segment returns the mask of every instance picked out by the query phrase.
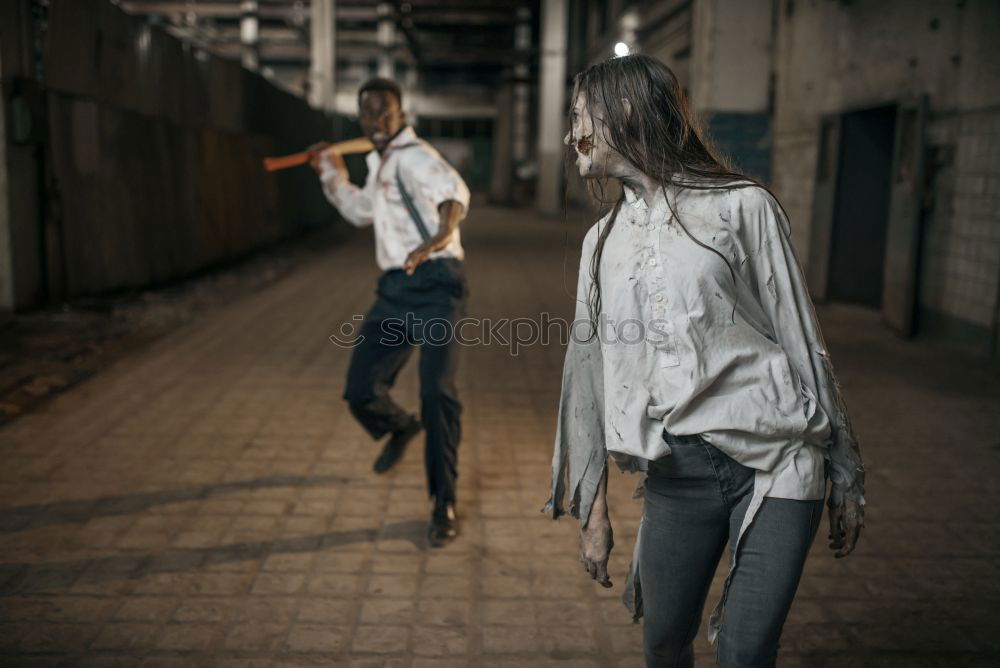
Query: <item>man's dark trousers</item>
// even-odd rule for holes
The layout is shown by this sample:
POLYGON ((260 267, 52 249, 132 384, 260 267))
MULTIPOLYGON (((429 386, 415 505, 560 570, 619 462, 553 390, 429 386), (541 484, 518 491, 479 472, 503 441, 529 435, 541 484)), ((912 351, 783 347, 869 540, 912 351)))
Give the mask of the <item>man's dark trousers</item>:
POLYGON ((411 418, 388 394, 415 345, 421 346, 419 372, 422 422, 426 431, 425 463, 430 494, 439 501, 454 503, 457 472, 457 450, 461 435, 460 418, 462 407, 458 399, 455 379, 460 345, 453 336, 456 322, 464 315, 468 291, 462 262, 451 257, 424 261, 410 277, 401 269, 388 270, 378 280, 376 302, 366 316, 350 363, 344 396, 354 416, 373 438, 378 439, 387 433, 409 426, 411 418))

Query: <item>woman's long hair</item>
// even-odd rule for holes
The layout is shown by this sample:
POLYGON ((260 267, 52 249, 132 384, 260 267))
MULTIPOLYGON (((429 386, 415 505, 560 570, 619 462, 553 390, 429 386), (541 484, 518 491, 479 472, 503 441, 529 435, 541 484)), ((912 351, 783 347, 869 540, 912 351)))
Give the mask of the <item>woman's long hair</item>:
MULTIPOLYGON (((735 282, 735 272, 729 260, 717 250, 695 238, 679 219, 675 206, 667 196, 667 186, 706 190, 763 186, 734 168, 714 151, 700 135, 697 123, 691 113, 685 96, 673 72, 662 62, 645 55, 629 55, 608 60, 594 65, 575 76, 572 105, 581 93, 585 94, 595 133, 600 132, 608 145, 644 174, 654 179, 662 190, 673 218, 695 244, 719 256, 726 264, 735 282), (631 110, 627 113, 622 100, 628 100, 631 110), (599 120, 596 111, 603 115, 599 120)), ((619 197, 604 228, 600 232, 590 266, 591 288, 588 298, 588 308, 595 336, 601 309, 600 264, 606 240, 615 223, 622 201, 619 197)), ((611 204, 604 197, 604 181, 596 180, 587 185, 600 204, 611 204)), ((581 138, 572 136, 573 144, 581 138)))

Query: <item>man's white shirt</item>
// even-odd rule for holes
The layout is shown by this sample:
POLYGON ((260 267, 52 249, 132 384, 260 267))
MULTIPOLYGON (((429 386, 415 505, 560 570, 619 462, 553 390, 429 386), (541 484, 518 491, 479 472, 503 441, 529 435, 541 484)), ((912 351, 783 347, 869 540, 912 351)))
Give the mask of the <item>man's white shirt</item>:
MULTIPOLYGON (((422 244, 424 239, 405 202, 397 184, 401 181, 423 223, 429 236, 436 234, 440 224, 439 205, 448 200, 456 201, 463 206, 463 217, 468 210, 470 194, 465 182, 454 168, 427 142, 417 137, 412 128, 406 127, 390 141, 383 155, 374 150, 366 155, 368 174, 364 187, 358 187, 342 176, 325 154, 321 160, 321 180, 326 197, 349 222, 358 227, 374 225, 377 264, 383 270, 402 268, 409 253, 422 244)), ((431 254, 431 258, 465 258, 457 227, 445 247, 431 254)))

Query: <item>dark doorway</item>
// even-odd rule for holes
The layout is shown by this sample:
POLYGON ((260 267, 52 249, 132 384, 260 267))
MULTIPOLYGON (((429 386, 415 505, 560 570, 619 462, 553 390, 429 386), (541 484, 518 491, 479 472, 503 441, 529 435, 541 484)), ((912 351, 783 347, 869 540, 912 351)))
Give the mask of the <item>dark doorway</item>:
POLYGON ((882 300, 887 228, 891 190, 891 174, 897 107, 893 105, 843 114, 842 118, 831 246, 828 291, 828 299, 880 308, 882 300))

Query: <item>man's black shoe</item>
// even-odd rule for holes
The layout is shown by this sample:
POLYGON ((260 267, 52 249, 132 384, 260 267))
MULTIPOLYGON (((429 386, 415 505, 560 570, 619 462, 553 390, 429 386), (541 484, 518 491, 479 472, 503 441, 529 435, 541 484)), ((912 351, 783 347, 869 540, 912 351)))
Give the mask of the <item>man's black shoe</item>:
POLYGON ((428 543, 431 548, 439 548, 448 544, 458 535, 457 524, 457 517, 455 511, 454 504, 449 502, 436 502, 428 530, 428 543))
POLYGON ((375 461, 373 467, 375 472, 381 474, 392 468, 402 456, 409 442, 421 430, 422 425, 416 418, 412 418, 410 424, 402 429, 392 432, 392 435, 375 461))

